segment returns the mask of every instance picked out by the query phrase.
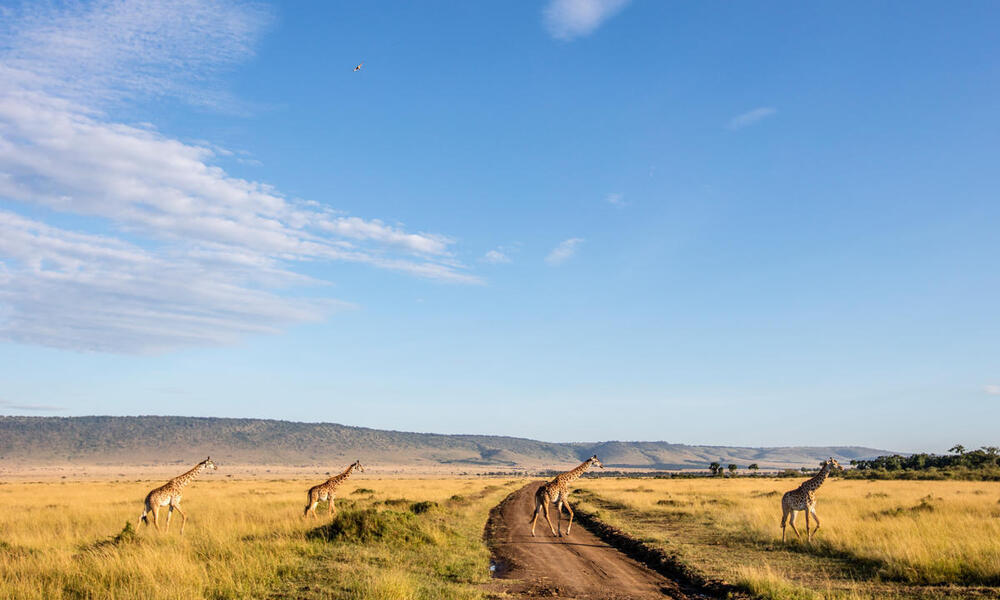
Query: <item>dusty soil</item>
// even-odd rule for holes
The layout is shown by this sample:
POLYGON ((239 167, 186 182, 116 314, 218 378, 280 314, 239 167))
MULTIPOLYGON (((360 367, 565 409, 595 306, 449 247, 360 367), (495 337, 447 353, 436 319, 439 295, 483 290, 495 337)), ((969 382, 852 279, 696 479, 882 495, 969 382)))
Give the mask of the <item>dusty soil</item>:
MULTIPOLYGON (((543 482, 533 482, 511 494, 492 511, 485 533, 494 553, 495 577, 512 581, 502 588, 508 593, 526 598, 571 598, 583 600, 609 600, 671 598, 683 600, 712 597, 680 582, 662 575, 633 560, 574 521, 571 534, 562 538, 553 537, 542 515, 533 538, 530 533, 530 520, 534 506, 534 493, 543 482)), ((553 506, 550 511, 554 526, 556 514, 553 506)), ((562 527, 565 534, 566 517, 562 527)))

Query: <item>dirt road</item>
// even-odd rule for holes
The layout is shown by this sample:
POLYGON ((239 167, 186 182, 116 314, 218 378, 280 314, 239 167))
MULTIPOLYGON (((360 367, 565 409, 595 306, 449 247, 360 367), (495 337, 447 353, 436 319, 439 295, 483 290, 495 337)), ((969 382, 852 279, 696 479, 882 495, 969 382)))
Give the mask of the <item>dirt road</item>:
MULTIPOLYGON (((542 515, 536 528, 536 537, 531 537, 529 520, 532 514, 535 492, 542 482, 534 482, 516 491, 493 510, 487 529, 487 534, 492 545, 498 577, 518 581, 503 589, 526 598, 551 597, 597 600, 651 599, 672 598, 686 600, 706 597, 684 589, 676 582, 661 575, 638 563, 604 542, 575 522, 570 537, 553 537, 542 515)), ((553 506, 550 511, 554 526, 556 514, 553 506)), ((565 517, 562 525, 565 533, 565 517)))

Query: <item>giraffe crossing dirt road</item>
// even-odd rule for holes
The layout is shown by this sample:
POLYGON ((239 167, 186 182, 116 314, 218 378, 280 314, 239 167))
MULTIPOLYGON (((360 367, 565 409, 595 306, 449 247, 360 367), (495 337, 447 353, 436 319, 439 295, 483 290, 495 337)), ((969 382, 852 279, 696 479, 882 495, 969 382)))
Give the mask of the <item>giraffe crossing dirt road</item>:
POLYGON ((528 517, 532 514, 536 495, 545 482, 534 482, 514 492, 492 511, 487 528, 487 538, 493 551, 497 578, 514 581, 503 585, 502 591, 520 598, 571 598, 581 600, 646 600, 669 598, 688 600, 711 598, 716 596, 691 589, 682 583, 659 574, 627 556, 582 527, 575 530, 572 537, 532 537, 528 517))

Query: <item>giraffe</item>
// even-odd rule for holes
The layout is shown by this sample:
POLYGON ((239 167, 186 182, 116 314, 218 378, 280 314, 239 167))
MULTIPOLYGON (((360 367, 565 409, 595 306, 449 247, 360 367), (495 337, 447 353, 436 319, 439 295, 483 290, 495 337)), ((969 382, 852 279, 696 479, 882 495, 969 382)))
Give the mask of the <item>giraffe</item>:
POLYGON ((573 521, 574 513, 568 502, 569 491, 567 486, 582 475, 592 464, 604 469, 596 454, 573 469, 557 476, 551 481, 541 486, 537 491, 535 497, 535 507, 531 523, 531 534, 534 538, 534 532, 539 513, 542 510, 553 536, 563 537, 561 529, 561 521, 562 509, 564 505, 569 514, 569 522, 566 533, 568 537, 573 521), (558 533, 552 526, 549 514, 549 503, 556 504, 558 513, 557 517, 558 533))
POLYGON ((160 507, 169 506, 164 532, 168 531, 171 517, 175 509, 180 513, 182 520, 180 533, 183 534, 186 517, 180 506, 183 488, 192 480, 203 471, 207 469, 216 470, 217 466, 208 457, 190 470, 170 480, 164 485, 154 489, 148 493, 144 501, 144 507, 136 527, 144 522, 148 525, 149 521, 147 517, 148 513, 152 512, 155 528, 159 531, 158 515, 160 507))
POLYGON ((781 522, 782 532, 782 542, 785 542, 786 526, 786 520, 798 538, 799 534, 795 526, 796 515, 798 511, 805 511, 807 540, 811 542, 811 538, 820 527, 820 522, 815 510, 816 501, 815 496, 816 490, 822 485, 832 468, 843 469, 834 458, 830 457, 827 461, 821 463, 821 470, 814 476, 800 485, 799 487, 784 494, 781 502, 783 514, 781 522), (811 535, 809 528, 809 521, 810 513, 817 523, 811 535))
POLYGON ((316 507, 320 501, 328 501, 328 514, 335 514, 334 499, 336 490, 339 485, 348 478, 355 469, 364 472, 364 469, 359 460, 357 460, 346 468, 343 472, 338 475, 332 477, 323 483, 312 487, 308 490, 307 495, 308 500, 303 517, 307 516, 311 513, 314 518, 316 517, 316 507))

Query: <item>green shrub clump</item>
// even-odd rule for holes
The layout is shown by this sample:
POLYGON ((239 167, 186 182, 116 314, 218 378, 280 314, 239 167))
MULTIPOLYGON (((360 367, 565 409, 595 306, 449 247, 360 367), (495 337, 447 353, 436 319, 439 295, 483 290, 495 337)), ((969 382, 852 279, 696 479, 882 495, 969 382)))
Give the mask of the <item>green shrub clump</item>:
POLYGON ((369 543, 418 544, 433 543, 433 538, 423 529, 421 521, 413 512, 405 512, 393 510, 379 510, 371 508, 363 510, 347 510, 338 512, 331 523, 312 530, 307 537, 335 542, 367 544, 369 543))

